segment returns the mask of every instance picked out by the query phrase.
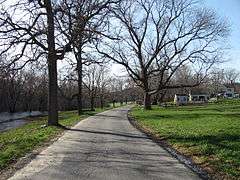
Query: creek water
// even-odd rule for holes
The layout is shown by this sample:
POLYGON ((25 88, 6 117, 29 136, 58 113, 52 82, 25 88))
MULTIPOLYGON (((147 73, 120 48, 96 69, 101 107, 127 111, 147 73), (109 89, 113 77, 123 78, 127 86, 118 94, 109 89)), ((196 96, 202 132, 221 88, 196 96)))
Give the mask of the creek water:
POLYGON ((30 117, 46 115, 48 113, 44 112, 37 111, 34 111, 30 112, 26 112, 8 113, 6 112, 0 113, 0 132, 6 131, 10 129, 16 128, 25 124, 30 121, 28 121, 27 122, 26 117, 30 117))

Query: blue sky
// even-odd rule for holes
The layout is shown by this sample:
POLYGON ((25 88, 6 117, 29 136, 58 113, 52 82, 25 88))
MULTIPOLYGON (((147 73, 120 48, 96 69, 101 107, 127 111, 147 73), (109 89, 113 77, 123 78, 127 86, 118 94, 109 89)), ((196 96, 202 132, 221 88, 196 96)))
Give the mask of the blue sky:
POLYGON ((205 6, 215 9, 215 10, 219 16, 224 17, 230 22, 231 28, 231 32, 228 43, 231 47, 228 54, 230 61, 225 63, 221 65, 223 69, 224 68, 234 68, 240 70, 240 0, 203 0, 205 6))
MULTIPOLYGON (((230 46, 228 51, 225 55, 225 59, 228 59, 229 61, 219 65, 217 65, 218 68, 225 69, 229 69, 233 68, 238 70, 239 72, 240 70, 240 0, 201 0, 199 1, 203 1, 203 6, 205 6, 209 8, 214 9, 218 15, 219 16, 223 18, 226 18, 231 26, 231 33, 226 44, 230 46)), ((121 65, 117 65, 115 63, 112 67, 112 72, 114 73, 124 71, 121 65)))

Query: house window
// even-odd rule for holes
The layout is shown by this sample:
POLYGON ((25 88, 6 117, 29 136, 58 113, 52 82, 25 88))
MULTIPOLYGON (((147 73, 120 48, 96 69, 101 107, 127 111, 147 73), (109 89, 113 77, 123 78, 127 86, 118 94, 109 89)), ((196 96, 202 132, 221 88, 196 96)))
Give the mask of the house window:
POLYGON ((205 100, 205 96, 199 96, 199 101, 204 101, 205 100))
POLYGON ((194 96, 193 96, 192 100, 194 101, 198 101, 198 97, 194 96))

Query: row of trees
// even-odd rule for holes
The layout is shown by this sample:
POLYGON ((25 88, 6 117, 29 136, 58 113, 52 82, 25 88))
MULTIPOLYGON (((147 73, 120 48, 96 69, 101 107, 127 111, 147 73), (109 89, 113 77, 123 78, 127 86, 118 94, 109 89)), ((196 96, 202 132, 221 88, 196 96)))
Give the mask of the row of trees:
MULTIPOLYGON (((12 113, 20 111, 47 111, 47 99, 48 95, 46 89, 48 89, 48 80, 46 70, 40 71, 39 69, 36 74, 36 69, 30 69, 13 72, 11 71, 7 73, 1 72, 0 75, 0 112, 8 112, 12 113)), ((88 67, 84 72, 83 81, 83 101, 82 99, 83 108, 94 110, 96 106, 102 108, 109 105, 109 103, 120 102, 133 101, 129 95, 122 90, 134 92, 134 86, 130 87, 126 87, 126 78, 109 76, 107 68, 104 66, 93 65, 95 66, 88 67)), ((77 99, 78 93, 77 77, 76 73, 70 76, 63 76, 58 79, 58 110, 73 110, 78 107, 78 103, 77 99)))
POLYGON ((210 95, 212 94, 215 95, 219 93, 223 90, 223 86, 231 87, 234 88, 235 89, 236 93, 240 93, 240 92, 237 92, 237 89, 239 88, 235 88, 234 87, 238 86, 240 79, 240 72, 236 69, 230 68, 232 69, 224 69, 214 68, 210 73, 207 79, 206 80, 206 84, 205 82, 206 88, 207 88, 210 95))
POLYGON ((0 74, 0 100, 1 98, 0 105, 0 112, 4 112, 7 111, 11 113, 18 111, 30 111, 35 110, 42 111, 47 110, 47 94, 46 90, 48 86, 47 85, 48 81, 47 80, 47 76, 41 73, 38 73, 38 75, 35 75, 33 70, 26 71, 20 70, 22 71, 3 73, 2 71, 0 74))
MULTIPOLYGON (((48 86, 48 81, 46 71, 47 70, 37 71, 33 68, 28 70, 23 70, 12 73, 1 72, 0 79, 0 106, 1 112, 32 111, 36 110, 39 111, 47 111, 47 94, 46 90, 48 86)), ((124 77, 109 76, 109 69, 105 66, 93 65, 84 69, 83 80, 83 97, 82 104, 83 108, 89 108, 93 111, 95 107, 100 107, 102 108, 110 103, 118 102, 123 103, 131 101, 141 100, 141 96, 143 95, 141 88, 137 87, 132 80, 124 77)), ((239 81, 240 73, 234 69, 220 69, 214 68, 208 75, 203 83, 196 87, 178 88, 170 90, 162 90, 155 94, 151 99, 151 103, 156 104, 160 104, 165 101, 171 101, 176 93, 188 93, 192 90, 196 90, 203 93, 208 93, 213 96, 218 94, 222 89, 223 85, 231 85, 239 81)), ((60 72, 63 76, 59 78, 58 85, 58 99, 59 103, 58 106, 59 110, 72 110, 78 108, 78 103, 77 99, 78 93, 77 73, 67 73, 67 76, 60 72)), ((190 83, 194 84, 194 77, 191 76, 190 68, 186 66, 179 69, 176 73, 176 75, 172 80, 173 84, 178 84, 179 82, 190 83)))
POLYGON ((99 34, 97 27, 102 25, 98 18, 104 18, 105 14, 101 11, 109 8, 110 4, 115 2, 110 0, 102 1, 90 1, 64 0, 60 1, 42 0, 21 0, 13 2, 1 0, 0 33, 1 48, 2 50, 0 55, 4 55, 7 53, 6 57, 9 58, 1 65, 2 69, 9 68, 12 72, 21 69, 31 62, 40 62, 47 65, 48 71, 48 125, 58 125, 58 90, 57 67, 57 61, 64 59, 64 58, 69 51, 73 52, 77 61, 78 82, 78 100, 79 114, 81 113, 82 105, 81 106, 82 88, 82 65, 89 60, 84 61, 82 53, 85 44, 93 40, 95 34, 99 34))
MULTIPOLYGON (((187 93, 207 94, 211 97, 217 97, 219 93, 222 93, 222 91, 226 90, 227 87, 231 87, 234 88, 236 93, 240 93, 239 89, 240 73, 240 72, 235 69, 220 69, 215 67, 210 71, 204 79, 204 80, 200 85, 191 87, 184 87, 167 90, 159 91, 156 95, 152 97, 152 103, 156 104, 160 104, 165 101, 172 101, 174 97, 175 94, 189 94, 187 93)), ((182 83, 189 84, 195 84, 197 80, 196 77, 192 76, 191 70, 189 66, 184 66, 177 71, 176 74, 172 80, 173 85, 174 84, 182 83)))
MULTIPOLYGON (((23 68, 30 63, 35 63, 48 66, 48 97, 49 125, 58 125, 58 77, 57 62, 67 60, 71 67, 66 79, 73 73, 75 78, 69 78, 77 83, 78 111, 81 115, 82 109, 83 86, 87 88, 92 103, 97 93, 100 97, 102 92, 96 90, 100 79, 95 70, 96 66, 90 66, 84 70, 85 67, 94 64, 108 63, 112 61, 125 67, 131 80, 140 88, 144 95, 144 109, 151 109, 151 96, 167 89, 182 87, 190 87, 199 85, 205 77, 208 70, 216 63, 220 61, 222 52, 221 41, 228 35, 228 28, 227 23, 217 17, 213 11, 207 9, 199 8, 198 4, 191 0, 111 0, 62 0, 58 1, 44 0, 20 0, 16 1, 1 0, 0 33, 0 55, 6 57, 5 61, 1 63, 1 69, 7 69, 14 72, 23 68), (178 70, 187 65, 191 67, 191 75, 195 80, 190 83, 181 82, 177 84, 172 82, 178 70), (83 78, 89 79, 89 84, 84 83, 83 78)), ((101 84, 103 92, 105 85, 101 84)))

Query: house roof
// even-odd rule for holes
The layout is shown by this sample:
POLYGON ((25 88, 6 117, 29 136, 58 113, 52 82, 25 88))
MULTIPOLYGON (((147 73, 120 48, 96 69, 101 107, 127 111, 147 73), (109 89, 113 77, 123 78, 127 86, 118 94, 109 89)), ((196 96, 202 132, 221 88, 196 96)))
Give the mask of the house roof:
POLYGON ((191 94, 191 96, 210 96, 207 94, 191 94))
POLYGON ((174 94, 177 96, 189 96, 186 94, 174 94))
POLYGON ((197 89, 192 89, 190 92, 191 95, 207 95, 210 93, 207 93, 205 89, 201 89, 199 88, 197 89))

